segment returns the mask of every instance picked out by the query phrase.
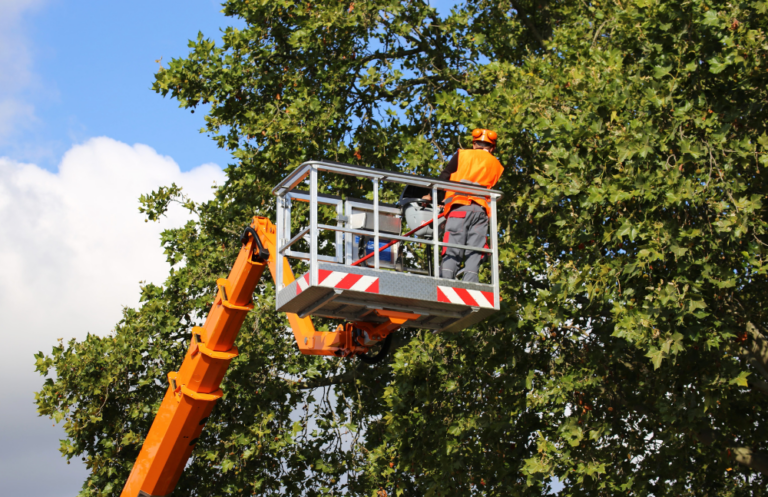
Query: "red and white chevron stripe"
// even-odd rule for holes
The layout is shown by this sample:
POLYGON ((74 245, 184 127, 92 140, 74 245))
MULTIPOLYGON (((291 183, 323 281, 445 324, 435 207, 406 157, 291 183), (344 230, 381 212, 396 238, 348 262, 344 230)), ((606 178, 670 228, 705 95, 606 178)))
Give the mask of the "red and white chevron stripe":
POLYGON ((494 308, 494 296, 493 292, 489 292, 465 289, 446 286, 437 286, 437 300, 441 302, 465 305, 484 308, 494 308))
MULTIPOLYGON (((331 271, 320 269, 318 271, 318 286, 356 291, 379 294, 379 277, 366 276, 337 271, 331 271)), ((309 272, 297 280, 297 295, 299 294, 309 286, 309 272)))

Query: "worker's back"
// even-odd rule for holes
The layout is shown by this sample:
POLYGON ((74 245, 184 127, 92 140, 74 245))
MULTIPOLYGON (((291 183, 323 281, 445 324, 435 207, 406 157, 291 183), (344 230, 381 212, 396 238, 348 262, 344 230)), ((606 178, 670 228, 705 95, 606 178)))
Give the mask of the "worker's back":
MULTIPOLYGON (((467 182, 490 189, 497 183, 504 169, 500 162, 488 151, 482 149, 458 150, 458 161, 457 170, 450 175, 450 180, 457 182, 467 182)), ((446 206, 448 210, 452 204, 468 205, 473 201, 488 209, 488 204, 484 198, 464 195, 458 195, 449 190, 446 194, 446 206)))

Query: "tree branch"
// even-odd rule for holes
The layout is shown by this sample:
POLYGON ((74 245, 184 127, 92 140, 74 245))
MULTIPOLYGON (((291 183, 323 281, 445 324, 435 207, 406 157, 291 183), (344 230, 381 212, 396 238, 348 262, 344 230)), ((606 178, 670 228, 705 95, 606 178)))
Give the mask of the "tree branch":
POLYGON ((596 30, 594 36, 592 40, 592 45, 594 46, 598 38, 602 31, 602 30, 609 21, 613 21, 613 19, 606 19, 596 30))
POLYGON ((752 363, 765 380, 768 380, 768 341, 752 322, 747 322, 746 329, 751 338, 748 345, 748 352, 752 363))
MULTIPOLYGON (((728 451, 728 455, 738 463, 762 474, 768 475, 768 455, 761 453, 755 453, 752 449, 745 447, 733 447, 725 446, 726 450, 728 451)), ((704 432, 693 432, 694 437, 698 439, 703 444, 709 446, 715 442, 715 433, 712 431, 704 432)))
POLYGON ((546 48, 544 39, 541 35, 536 27, 527 15, 524 10, 521 9, 518 2, 512 0, 510 3, 513 9, 517 11, 518 15, 534 37, 540 44, 542 48, 546 48))
MULTIPOLYGON (((747 312, 741 302, 736 297, 733 301, 738 309, 729 304, 726 304, 727 312, 740 319, 744 319, 746 322, 745 328, 747 333, 751 338, 745 346, 738 351, 739 355, 752 365, 763 378, 768 381, 768 340, 753 323, 746 318, 747 312)), ((762 386, 758 385, 759 390, 764 391, 762 386)), ((763 381, 759 383, 764 385, 763 381)))
POLYGON ((731 457, 738 463, 768 476, 768 457, 764 454, 754 452, 748 448, 741 447, 739 448, 728 448, 731 452, 731 457))
POLYGON ((373 60, 384 60, 394 58, 400 58, 405 57, 419 53, 424 52, 423 48, 415 48, 417 49, 405 50, 397 50, 393 52, 389 53, 376 52, 361 58, 359 63, 364 63, 373 60))
MULTIPOLYGON (((283 380, 295 387, 302 390, 318 388, 333 385, 347 384, 352 383, 366 371, 373 368, 361 361, 357 367, 342 374, 330 377, 319 378, 303 382, 293 381, 280 377, 283 380)), ((368 379, 375 379, 390 368, 380 367, 389 364, 396 350, 410 340, 396 336, 391 345, 389 355, 376 367, 376 371, 372 376, 368 376, 368 379)))
POLYGON ((293 386, 301 390, 312 389, 333 385, 336 385, 352 383, 356 379, 361 368, 359 365, 357 368, 351 369, 344 373, 339 375, 328 377, 324 377, 302 382, 295 382, 282 378, 293 386))
POLYGON ((303 390, 308 389, 313 389, 328 386, 352 383, 354 381, 356 374, 356 369, 343 374, 331 377, 321 378, 301 383, 297 383, 296 387, 303 390))
POLYGON ((754 389, 759 391, 766 395, 768 395, 768 382, 767 382, 760 380, 752 380, 748 381, 749 385, 754 389))
MULTIPOLYGON (((734 447, 726 445, 727 454, 738 463, 762 474, 768 475, 768 454, 755 452, 751 449, 747 447, 734 447)), ((716 434, 713 430, 699 431, 690 430, 690 434, 701 443, 707 446, 711 446, 716 440, 716 434)), ((642 415, 652 416, 652 412, 644 405, 629 403, 620 393, 618 396, 619 400, 628 408, 642 415)))

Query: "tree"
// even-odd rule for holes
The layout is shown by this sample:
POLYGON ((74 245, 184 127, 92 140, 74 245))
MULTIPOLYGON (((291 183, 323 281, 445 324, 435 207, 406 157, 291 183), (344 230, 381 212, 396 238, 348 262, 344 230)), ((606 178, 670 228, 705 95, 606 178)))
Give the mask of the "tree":
MULTIPOLYGON (((174 60, 157 74, 154 89, 188 109, 206 108, 206 131, 236 158, 214 200, 200 206, 187 201, 174 184, 142 197, 142 211, 150 220, 161 216, 171 201, 180 201, 198 215, 197 220, 163 234, 162 242, 173 268, 164 286, 144 285, 141 308, 127 310, 113 335, 69 342, 37 356, 38 371, 50 377, 37 397, 40 414, 66 421, 62 452, 68 457, 85 457, 91 470, 83 495, 117 495, 132 465, 164 391, 164 374, 178 367, 193 324, 208 310, 217 277, 224 277, 238 247, 237 235, 252 214, 271 214, 271 185, 307 158, 323 158, 433 175, 456 148, 468 144, 467 131, 478 125, 499 130, 505 201, 499 211, 503 310, 474 329, 453 336, 403 331, 389 362, 377 366, 300 356, 275 309, 272 284, 260 286, 219 402, 178 488, 181 495, 319 494, 382 495, 542 495, 557 477, 566 485, 561 495, 764 495, 768 463, 764 431, 768 389, 768 321, 766 317, 766 123, 766 3, 705 0, 585 2, 468 1, 443 18, 424 1, 312 2, 229 0, 222 11, 247 23, 245 30, 227 29, 221 47, 199 35, 187 58, 174 60)), ((354 196, 357 185, 334 181, 326 188, 354 196)))

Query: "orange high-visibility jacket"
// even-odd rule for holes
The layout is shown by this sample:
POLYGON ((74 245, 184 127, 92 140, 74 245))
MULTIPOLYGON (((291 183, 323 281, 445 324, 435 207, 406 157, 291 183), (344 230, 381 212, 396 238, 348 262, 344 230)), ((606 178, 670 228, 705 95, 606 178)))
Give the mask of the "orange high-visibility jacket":
MULTIPOLYGON (((498 181, 504 169, 500 162, 488 151, 480 149, 462 149, 457 152, 440 175, 440 179, 458 182, 467 182, 488 188, 493 188, 498 181)), ((469 205, 474 202, 484 207, 490 218, 490 207, 486 199, 482 197, 467 195, 446 190, 445 201, 445 209, 447 213, 454 205, 469 205)))

